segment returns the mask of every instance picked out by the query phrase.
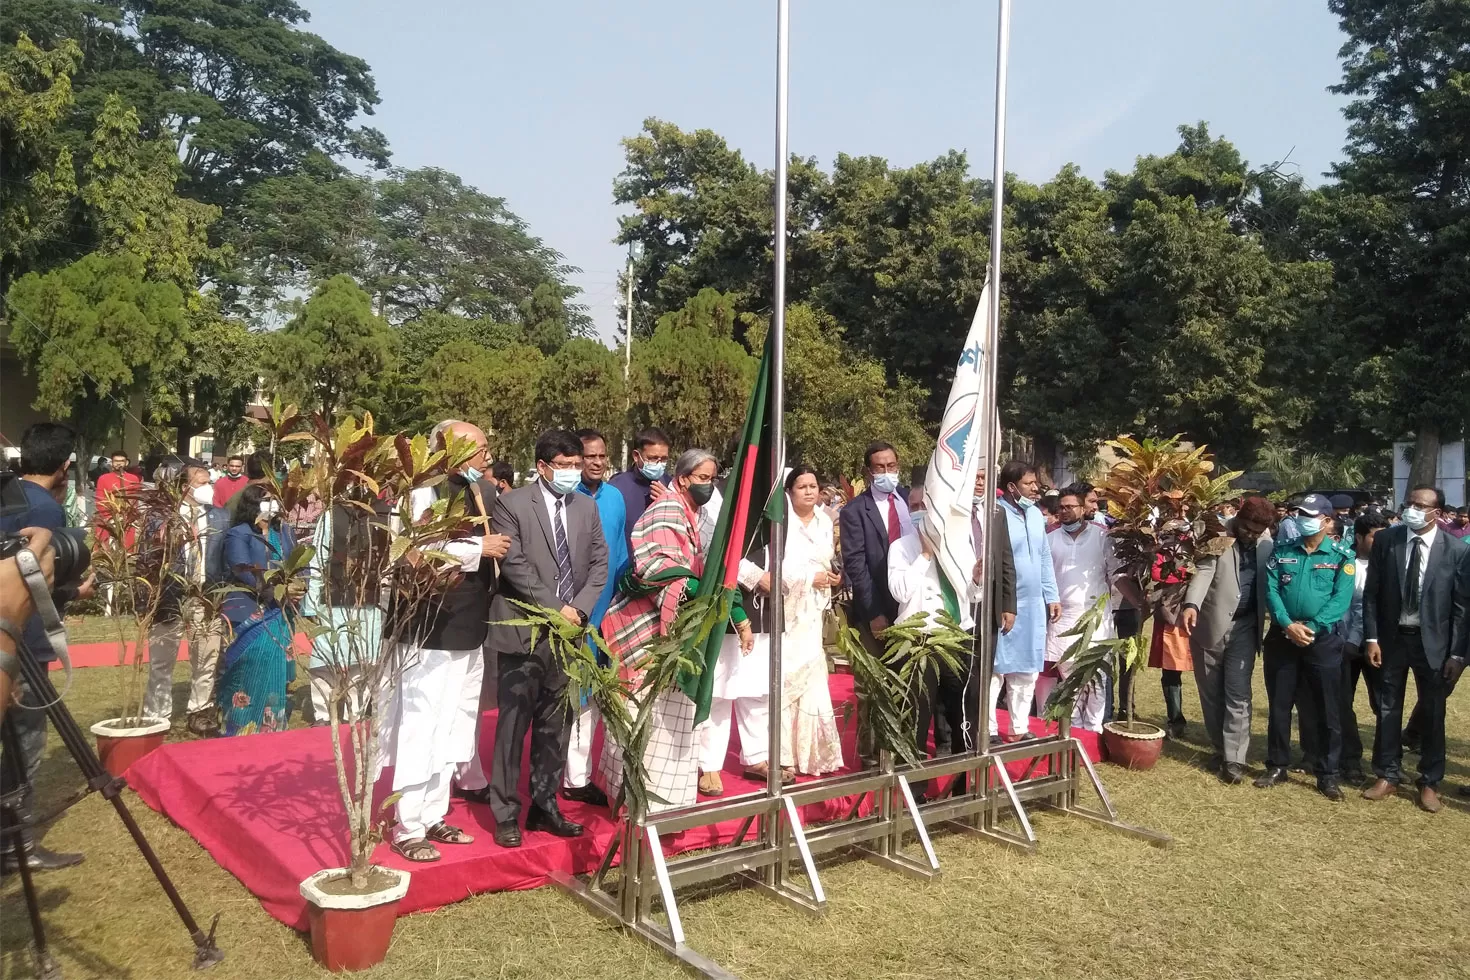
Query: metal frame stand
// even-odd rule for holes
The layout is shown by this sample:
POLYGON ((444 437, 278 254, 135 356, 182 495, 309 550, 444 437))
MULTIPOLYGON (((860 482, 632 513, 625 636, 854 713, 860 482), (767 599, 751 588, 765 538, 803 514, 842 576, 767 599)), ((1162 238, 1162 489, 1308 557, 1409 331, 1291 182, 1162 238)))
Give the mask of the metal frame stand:
POLYGON ((702 976, 724 980, 735 975, 687 945, 675 892, 680 888, 733 876, 792 908, 817 916, 826 911, 826 899, 794 798, 761 794, 673 810, 641 818, 624 817, 595 871, 585 880, 560 872, 553 873, 552 882, 593 910, 672 956, 702 976), (684 831, 730 820, 741 821, 732 840, 707 851, 671 857, 664 852, 664 838, 684 831), (808 882, 805 889, 793 880, 792 863, 797 858, 808 882), (655 906, 662 906, 666 925, 655 918, 655 906), (621 854, 621 868, 615 878, 611 873, 621 854))

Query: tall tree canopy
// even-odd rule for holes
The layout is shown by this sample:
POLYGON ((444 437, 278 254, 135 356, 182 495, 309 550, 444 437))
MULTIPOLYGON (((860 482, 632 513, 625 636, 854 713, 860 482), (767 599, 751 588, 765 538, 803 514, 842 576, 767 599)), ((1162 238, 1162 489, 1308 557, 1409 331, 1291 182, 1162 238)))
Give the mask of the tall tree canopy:
POLYGON ((330 419, 336 412, 355 409, 361 398, 374 391, 377 379, 391 366, 393 334, 387 324, 373 312, 370 297, 347 275, 336 275, 322 284, 302 306, 299 312, 283 329, 271 336, 264 350, 265 373, 283 394, 303 406, 315 407, 330 419))

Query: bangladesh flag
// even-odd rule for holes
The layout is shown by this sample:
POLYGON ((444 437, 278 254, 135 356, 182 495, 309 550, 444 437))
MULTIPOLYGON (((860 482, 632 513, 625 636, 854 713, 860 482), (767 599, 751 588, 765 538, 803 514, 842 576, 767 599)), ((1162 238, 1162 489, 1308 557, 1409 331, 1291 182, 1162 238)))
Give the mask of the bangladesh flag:
MULTIPOLYGON (((717 525, 706 548, 704 571, 695 597, 711 596, 722 590, 732 598, 737 588, 739 564, 758 532, 763 518, 779 522, 784 520, 784 495, 776 491, 781 465, 772 436, 772 363, 773 333, 769 331, 747 409, 746 422, 726 487, 717 525)), ((695 725, 708 718, 715 671, 725 633, 724 628, 712 630, 693 659, 702 660, 705 668, 698 674, 680 677, 680 689, 696 704, 695 725)))

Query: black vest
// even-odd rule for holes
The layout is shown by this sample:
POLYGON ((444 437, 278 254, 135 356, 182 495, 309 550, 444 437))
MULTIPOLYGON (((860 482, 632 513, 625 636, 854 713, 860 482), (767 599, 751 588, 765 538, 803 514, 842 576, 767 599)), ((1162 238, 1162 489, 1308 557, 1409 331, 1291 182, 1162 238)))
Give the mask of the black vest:
MULTIPOLYGON (((461 651, 480 648, 488 635, 489 605, 495 582, 494 561, 483 557, 476 572, 462 574, 462 578, 444 593, 441 601, 427 600, 414 614, 414 627, 409 634, 419 639, 419 644, 425 648, 461 651)), ((467 482, 459 475, 451 477, 438 487, 441 496, 466 495, 465 512, 471 516, 481 516, 474 494, 466 494, 467 482)), ((491 508, 495 495, 494 487, 483 480, 478 483, 486 509, 491 508)), ((486 532, 485 525, 475 525, 469 534, 482 538, 486 532)))

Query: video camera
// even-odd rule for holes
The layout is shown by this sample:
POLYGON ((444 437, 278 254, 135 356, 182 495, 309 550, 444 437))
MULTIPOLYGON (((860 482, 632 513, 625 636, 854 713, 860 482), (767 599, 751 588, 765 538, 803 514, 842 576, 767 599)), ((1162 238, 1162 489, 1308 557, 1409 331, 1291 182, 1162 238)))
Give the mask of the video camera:
MULTIPOLYGON (((91 556, 86 546, 86 531, 76 528, 52 530, 48 550, 53 557, 53 584, 48 585, 40 562, 45 553, 38 555, 29 550, 30 539, 24 535, 8 533, 0 535, 0 561, 13 558, 30 594, 32 603, 52 650, 62 661, 69 674, 70 668, 65 628, 59 610, 74 594, 90 566, 91 556)), ((14 630, 24 625, 6 624, 14 630)), ((32 656, 40 651, 28 651, 32 656)))

